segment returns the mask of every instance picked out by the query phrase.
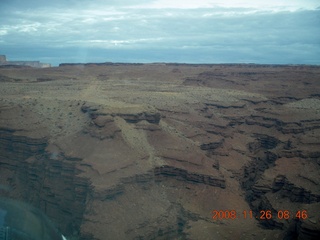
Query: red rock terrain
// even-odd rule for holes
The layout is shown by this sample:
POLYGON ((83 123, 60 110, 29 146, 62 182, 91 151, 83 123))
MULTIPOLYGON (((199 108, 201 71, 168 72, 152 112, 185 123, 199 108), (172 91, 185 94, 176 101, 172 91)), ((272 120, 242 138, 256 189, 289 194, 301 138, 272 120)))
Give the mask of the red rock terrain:
POLYGON ((23 68, 0 68, 0 184, 11 187, 0 190, 1 195, 25 201, 41 209, 69 239, 290 239, 319 239, 320 229, 320 66, 240 65, 119 64, 64 64, 59 67, 43 69, 23 68), (234 212, 213 220, 214 210, 234 212))

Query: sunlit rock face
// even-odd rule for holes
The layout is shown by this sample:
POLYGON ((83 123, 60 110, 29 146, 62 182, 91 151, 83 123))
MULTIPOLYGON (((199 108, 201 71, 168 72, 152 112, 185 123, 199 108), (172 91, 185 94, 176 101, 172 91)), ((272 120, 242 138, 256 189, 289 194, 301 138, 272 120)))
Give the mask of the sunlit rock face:
POLYGON ((74 239, 211 239, 258 239, 318 239, 320 232, 319 220, 320 202, 319 176, 320 172, 320 106, 319 83, 320 68, 313 66, 243 65, 116 64, 64 64, 57 68, 43 69, 19 68, 0 68, 0 185, 0 195, 24 201, 43 211, 65 236, 74 239), (234 210, 236 219, 228 218, 228 214, 213 219, 215 211, 230 212, 234 210), (271 212, 267 219, 261 219, 266 210, 271 212))

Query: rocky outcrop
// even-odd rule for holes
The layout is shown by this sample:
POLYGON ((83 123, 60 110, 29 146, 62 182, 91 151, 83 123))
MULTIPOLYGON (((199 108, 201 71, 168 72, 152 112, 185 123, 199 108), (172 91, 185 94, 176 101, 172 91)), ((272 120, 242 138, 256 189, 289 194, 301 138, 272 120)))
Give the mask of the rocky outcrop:
POLYGON ((320 222, 314 219, 294 219, 290 224, 288 228, 284 237, 284 240, 289 240, 293 239, 302 240, 315 240, 319 239, 320 233, 320 222))
POLYGON ((107 139, 111 139, 115 138, 116 134, 121 132, 121 129, 115 124, 114 119, 113 117, 106 115, 101 115, 94 118, 92 118, 91 124, 83 129, 83 133, 88 134, 92 137, 97 138, 101 140, 107 139))
POLYGON ((320 225, 318 220, 318 222, 310 220, 306 221, 300 221, 302 220, 298 221, 296 228, 296 230, 298 237, 297 239, 300 240, 314 240, 319 239, 320 233, 320 225))
POLYGON ((106 200, 113 200, 119 195, 124 193, 125 189, 124 184, 122 183, 120 183, 116 185, 107 189, 103 189, 101 190, 97 188, 96 187, 93 193, 93 198, 99 200, 103 201, 106 200))
POLYGON ((239 103, 240 102, 235 102, 233 103, 205 103, 206 106, 215 107, 219 109, 227 109, 231 108, 229 109, 236 108, 244 108, 245 106, 245 104, 241 102, 239 103))
POLYGON ((320 202, 320 195, 314 194, 310 191, 305 189, 302 187, 295 186, 295 184, 289 182, 287 178, 283 175, 278 175, 274 180, 273 182, 272 189, 273 192, 280 192, 281 197, 285 198, 289 198, 291 202, 296 202, 309 204, 311 203, 320 202))
MULTIPOLYGON (((267 169, 271 169, 275 164, 276 160, 281 157, 285 157, 292 158, 296 157, 308 160, 315 161, 319 156, 316 152, 312 152, 299 150, 295 143, 290 139, 284 142, 280 141, 276 137, 264 134, 252 134, 256 141, 248 143, 247 148, 254 156, 251 156, 252 160, 244 169, 242 180, 242 186, 246 191, 246 199, 254 211, 258 212, 261 210, 271 210, 273 214, 277 214, 277 210, 283 209, 274 209, 273 204, 267 199, 272 198, 272 194, 276 194, 276 199, 288 199, 291 203, 308 204, 318 203, 320 200, 320 195, 311 191, 311 190, 295 184, 289 181, 286 175, 280 174, 275 176, 272 183, 264 179, 264 174, 267 169)), ((274 217, 268 220, 258 222, 263 226, 269 229, 284 229, 288 231, 285 239, 316 239, 320 229, 307 221, 289 219, 288 222, 284 222, 274 217), (293 226, 289 227, 290 223, 293 226)), ((302 123, 285 123, 271 118, 270 124, 265 122, 266 119, 259 119, 263 122, 254 123, 265 128, 275 127, 279 131, 286 134, 298 134, 309 131, 310 127, 302 123), (289 131, 282 130, 289 126, 291 130, 289 131), (297 126, 294 131, 292 125, 297 126)), ((318 183, 306 177, 298 175, 301 178, 305 178, 313 185, 318 185, 318 183)), ((253 123, 246 120, 246 124, 250 125, 253 123)))
MULTIPOLYGON (((137 123, 141 121, 146 121, 150 123, 158 124, 161 118, 161 116, 159 112, 153 111, 148 111, 140 110, 142 111, 136 110, 132 111, 131 109, 127 110, 130 111, 127 113, 120 111, 121 112, 113 111, 108 112, 108 110, 99 109, 99 107, 94 107, 87 105, 83 105, 80 110, 84 113, 88 113, 91 119, 95 119, 99 117, 100 115, 100 119, 102 119, 101 116, 109 116, 113 117, 118 116, 124 119, 126 122, 131 123, 137 123)), ((104 117, 104 119, 108 119, 108 117, 104 117)), ((97 120, 94 122, 100 121, 102 121, 101 120, 97 120)), ((104 120, 107 121, 109 120, 104 120)))
POLYGON ((101 140, 114 138, 121 130, 115 122, 115 118, 119 117, 123 119, 128 123, 132 124, 136 124, 136 129, 140 129, 152 131, 160 130, 158 125, 161 118, 160 113, 156 112, 140 111, 134 111, 134 113, 112 112, 113 111, 103 110, 102 108, 85 105, 81 106, 81 112, 88 114, 89 118, 91 119, 91 123, 82 132, 87 133, 93 137, 97 138, 101 140))
POLYGON ((274 148, 278 145, 279 141, 279 140, 274 137, 262 134, 254 134, 254 136, 257 140, 256 142, 252 143, 250 143, 248 147, 251 152, 258 151, 256 150, 263 149, 263 150, 265 149, 269 150, 274 148))
MULTIPOLYGON (((34 138, 29 138, 24 136, 18 135, 19 131, 12 129, 4 128, 0 128, 0 151, 2 159, 11 159, 14 161, 18 161, 18 159, 26 159, 34 155, 39 154, 43 154, 45 149, 47 145, 47 138, 41 138, 40 139, 34 138)), ((10 165, 9 160, 6 164, 10 165)))
POLYGON ((2 58, 0 62, 0 66, 27 66, 37 68, 42 68, 51 67, 51 64, 47 63, 42 63, 38 61, 7 61, 5 55, 0 55, 2 58))
POLYGON ((160 113, 156 113, 142 112, 143 113, 133 114, 119 114, 117 115, 121 117, 129 123, 136 123, 140 121, 145 120, 150 123, 153 123, 158 124, 161 118, 160 115, 160 113))
POLYGON ((155 176, 172 177, 178 180, 187 181, 194 183, 200 183, 208 185, 213 186, 224 188, 226 187, 224 178, 214 177, 212 176, 189 172, 183 169, 177 168, 170 166, 165 165, 160 167, 155 168, 154 172, 155 176))
POLYGON ((222 140, 214 142, 206 143, 201 144, 200 147, 201 150, 208 150, 206 151, 210 150, 211 151, 216 149, 223 145, 224 141, 224 139, 222 139, 222 140))
POLYGON ((73 235, 79 231, 86 205, 87 198, 91 191, 90 183, 87 179, 79 177, 80 170, 77 169, 77 159, 65 157, 63 154, 47 152, 46 149, 48 143, 45 138, 31 138, 19 135, 19 131, 12 129, 6 129, 2 128, 0 131, 0 166, 3 173, 2 184, 8 184, 13 191, 5 194, 29 203, 36 207, 41 209, 46 215, 50 217, 65 235, 73 235))
POLYGON ((261 116, 256 115, 252 115, 245 120, 246 124, 250 125, 254 125, 261 126, 267 128, 271 128, 273 127, 283 134, 297 134, 316 129, 320 128, 320 120, 317 119, 313 120, 303 120, 295 122, 290 122, 288 121, 286 122, 279 119, 261 116))

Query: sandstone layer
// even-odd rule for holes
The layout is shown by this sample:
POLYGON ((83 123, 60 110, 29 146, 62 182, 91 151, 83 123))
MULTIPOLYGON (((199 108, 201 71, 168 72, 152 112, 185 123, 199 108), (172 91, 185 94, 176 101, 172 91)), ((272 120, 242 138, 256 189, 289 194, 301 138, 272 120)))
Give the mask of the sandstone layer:
POLYGON ((320 235, 320 66, 240 65, 119 64, 63 64, 58 67, 43 69, 21 68, 0 68, 0 185, 0 195, 22 200, 40 208, 58 227, 63 234, 71 239, 285 239, 318 239, 320 235), (214 211, 233 211, 237 212, 234 220, 223 216, 213 219, 214 211), (261 219, 267 210, 273 215, 267 219, 261 219), (288 218, 281 215, 285 210, 289 214, 288 218))

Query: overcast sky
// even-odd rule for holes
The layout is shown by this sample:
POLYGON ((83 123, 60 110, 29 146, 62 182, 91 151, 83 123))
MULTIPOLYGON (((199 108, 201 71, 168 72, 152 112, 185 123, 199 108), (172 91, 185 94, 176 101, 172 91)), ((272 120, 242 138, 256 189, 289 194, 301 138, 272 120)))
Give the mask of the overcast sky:
POLYGON ((53 1, 35 0, 0 0, 0 54, 6 54, 9 60, 38 60, 56 65, 62 62, 178 62, 195 63, 259 63, 292 64, 320 64, 320 0, 314 0, 151 0, 57 0, 53 1))

